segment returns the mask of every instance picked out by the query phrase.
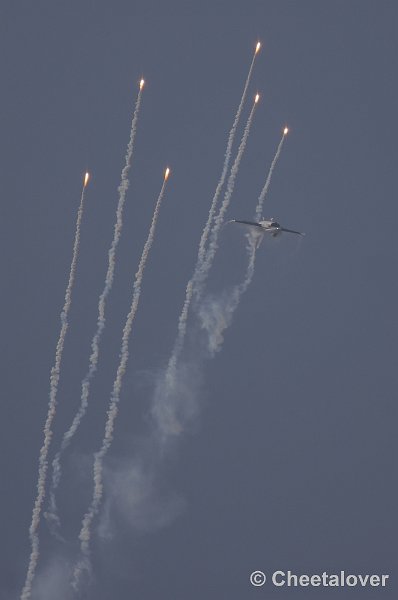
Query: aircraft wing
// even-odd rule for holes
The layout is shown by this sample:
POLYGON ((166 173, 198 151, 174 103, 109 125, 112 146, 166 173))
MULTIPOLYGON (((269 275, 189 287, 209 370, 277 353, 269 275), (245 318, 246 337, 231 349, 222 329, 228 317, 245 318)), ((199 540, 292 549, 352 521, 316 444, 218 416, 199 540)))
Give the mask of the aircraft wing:
POLYGON ((281 227, 279 230, 279 231, 293 233, 298 235, 305 236, 305 233, 300 232, 293 230, 288 229, 281 227))
POLYGON ((238 220, 232 219, 234 220, 229 221, 229 223, 238 223, 250 226, 253 226, 257 228, 262 230, 264 229, 259 223, 255 222, 248 221, 242 220, 238 220))

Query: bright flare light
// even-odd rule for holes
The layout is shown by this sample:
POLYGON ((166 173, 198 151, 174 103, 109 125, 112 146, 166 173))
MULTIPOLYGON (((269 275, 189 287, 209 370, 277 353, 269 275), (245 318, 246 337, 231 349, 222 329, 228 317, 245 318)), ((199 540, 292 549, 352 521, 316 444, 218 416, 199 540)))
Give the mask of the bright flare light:
POLYGON ((288 127, 285 127, 283 131, 283 135, 287 135, 287 134, 289 131, 288 127))
POLYGON ((139 89, 142 90, 143 86, 144 88, 145 80, 143 79, 140 80, 139 89))
POLYGON ((170 173, 170 169, 168 168, 166 168, 164 176, 164 178, 165 182, 168 178, 170 173))
POLYGON ((88 183, 90 176, 91 175, 87 172, 85 173, 84 182, 84 187, 86 187, 88 183))
POLYGON ((260 94, 257 93, 255 97, 254 103, 257 104, 260 98, 260 94))
POLYGON ((259 42, 258 41, 256 46, 255 53, 256 55, 259 51, 261 47, 261 43, 259 42))

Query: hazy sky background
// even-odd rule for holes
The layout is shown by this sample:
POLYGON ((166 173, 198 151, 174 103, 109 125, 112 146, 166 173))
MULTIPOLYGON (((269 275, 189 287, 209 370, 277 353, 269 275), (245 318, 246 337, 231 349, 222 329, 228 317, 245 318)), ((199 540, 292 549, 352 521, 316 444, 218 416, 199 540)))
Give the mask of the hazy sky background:
MULTIPOLYGON (((108 324, 103 338, 100 368, 92 388, 90 410, 66 459, 59 499, 66 545, 52 540, 43 522, 36 595, 41 600, 70 597, 61 572, 77 553, 77 531, 91 495, 91 455, 99 446, 133 280, 166 165, 172 172, 144 282, 113 446, 107 462, 120 498, 111 502, 111 485, 94 535, 94 582, 84 597, 90 600, 264 598, 397 598, 397 332, 397 49, 398 6, 394 1, 340 0, 169 2, 151 1, 5 2, 0 9, 1 135, 2 378, 1 461, 2 551, 0 565, 0 598, 18 598, 25 578, 30 549, 28 537, 52 364, 72 247, 74 227, 84 170, 92 172, 84 217, 80 257, 64 357, 51 458, 79 403, 81 380, 86 371, 113 228, 117 192, 139 79, 146 81, 113 291, 108 303, 108 324), (132 509, 135 491, 128 474, 134 457, 145 442, 154 378, 169 357, 187 281, 193 269, 197 246, 221 169, 227 139, 257 39, 264 43, 256 64, 244 121, 256 90, 262 94, 227 218, 251 218, 284 124, 290 128, 263 213, 307 234, 303 241, 287 236, 261 245, 254 279, 226 334, 222 352, 203 364, 198 416, 163 464, 154 489, 136 514, 132 509), (390 573, 390 585, 384 589, 295 589, 251 588, 247 577, 254 569, 317 572, 390 573)), ((224 292, 243 278, 246 260, 244 235, 236 227, 224 229, 209 283, 210 292, 224 292)), ((197 331, 191 327, 188 344, 194 354, 197 331)))

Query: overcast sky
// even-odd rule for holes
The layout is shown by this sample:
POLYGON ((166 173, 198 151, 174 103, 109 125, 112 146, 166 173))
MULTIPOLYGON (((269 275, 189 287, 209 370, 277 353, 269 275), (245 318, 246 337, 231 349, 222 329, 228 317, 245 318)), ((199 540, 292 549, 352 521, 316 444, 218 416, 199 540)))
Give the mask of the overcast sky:
MULTIPOLYGON (((79 404, 81 381, 86 372, 113 231, 120 177, 140 77, 146 78, 113 289, 109 299, 98 372, 92 384, 88 414, 64 459, 59 501, 64 543, 52 538, 44 521, 40 527, 40 555, 32 600, 71 599, 70 571, 79 555, 78 532, 92 494, 92 459, 100 444, 135 274, 166 165, 172 170, 144 280, 112 448, 107 457, 104 501, 93 530, 93 580, 81 595, 88 600, 152 600, 334 597, 338 599, 397 598, 397 341, 398 327, 397 240, 397 4, 391 0, 214 0, 210 2, 144 0, 2 2, 0 22, 1 109, 1 200, 2 313, 1 526, 0 597, 8 600, 18 598, 25 580, 30 551, 28 532, 36 490, 38 461, 48 403, 49 383, 69 267, 83 172, 93 173, 86 197, 79 261, 62 366, 50 461, 79 404), (262 93, 226 219, 251 219, 284 126, 290 127, 264 206, 264 215, 308 234, 301 240, 288 235, 264 242, 258 251, 253 281, 235 313, 220 351, 211 359, 202 351, 206 338, 191 313, 185 350, 195 411, 162 460, 152 461, 151 412, 155 384, 170 355, 188 280, 193 271, 199 240, 221 171, 227 141, 257 40, 262 40, 234 148, 235 152, 256 91, 262 93), (347 589, 251 587, 248 575, 257 568, 269 575, 276 569, 305 573, 340 572, 390 574, 387 588, 347 589), (136 469, 141 457, 144 471, 137 484, 136 469)), ((224 300, 244 277, 247 261, 244 233, 239 228, 224 227, 205 293, 224 300)))

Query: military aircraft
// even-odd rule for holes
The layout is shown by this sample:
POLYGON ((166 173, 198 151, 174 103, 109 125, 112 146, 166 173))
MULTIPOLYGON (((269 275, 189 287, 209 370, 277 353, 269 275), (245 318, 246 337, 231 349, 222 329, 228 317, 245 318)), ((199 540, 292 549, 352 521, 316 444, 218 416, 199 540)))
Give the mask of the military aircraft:
POLYGON ((239 220, 233 219, 227 223, 237 223, 249 226, 253 232, 262 234, 269 233, 274 237, 278 235, 283 232, 293 233, 302 236, 306 235, 304 233, 282 227, 278 222, 272 218, 268 220, 263 219, 258 222, 239 220))

